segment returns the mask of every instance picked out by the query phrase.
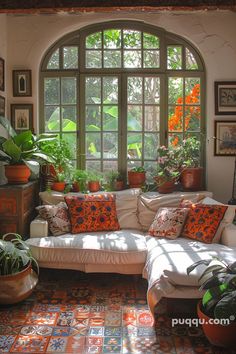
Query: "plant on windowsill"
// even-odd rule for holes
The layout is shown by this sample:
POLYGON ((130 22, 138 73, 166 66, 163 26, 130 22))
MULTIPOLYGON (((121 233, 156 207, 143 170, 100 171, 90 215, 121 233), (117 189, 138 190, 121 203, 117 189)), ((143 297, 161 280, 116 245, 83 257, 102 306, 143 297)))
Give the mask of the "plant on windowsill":
POLYGON ((184 190, 202 190, 203 169, 200 165, 200 141, 196 137, 192 136, 184 139, 181 145, 181 149, 182 169, 180 177, 180 181, 182 185, 184 190))
POLYGON ((180 157, 180 147, 167 147, 163 145, 157 149, 158 157, 158 164, 156 172, 153 177, 156 183, 158 192, 163 194, 166 193, 172 193, 175 189, 175 185, 180 175, 180 164, 181 166, 180 157))
POLYGON ((128 179, 129 187, 132 188, 142 188, 145 186, 146 180, 146 170, 144 167, 140 166, 135 166, 129 170, 128 173, 128 179))
POLYGON ((56 138, 56 134, 41 134, 37 136, 35 135, 29 130, 17 134, 11 125, 8 119, 4 117, 0 117, 0 123, 10 137, 8 138, 0 135, 0 161, 6 162, 5 169, 5 174, 9 184, 20 184, 27 183, 32 171, 37 176, 39 172, 39 165, 46 161, 47 162, 53 162, 54 160, 51 154, 43 152, 41 148, 41 143, 46 142, 50 145, 56 138))
POLYGON ((0 304, 13 304, 23 300, 31 294, 38 281, 39 268, 37 262, 34 257, 33 257, 29 248, 20 235, 15 233, 7 233, 1 237, 0 242, 0 281, 1 285, 0 300, 0 304))
POLYGON ((106 190, 111 191, 116 191, 124 189, 124 183, 122 175, 121 176, 120 172, 112 170, 106 174, 105 173, 106 186, 106 190))
POLYGON ((100 173, 96 171, 88 171, 88 188, 89 192, 96 192, 100 190, 101 188, 101 182, 102 178, 101 173, 100 173))
POLYGON ((83 192, 81 193, 87 192, 87 183, 88 175, 87 171, 79 169, 75 169, 72 173, 72 181, 73 191, 76 192, 83 192))
POLYGON ((217 258, 206 260, 201 260, 194 263, 194 264, 187 268, 187 274, 189 274, 197 267, 204 264, 206 267, 199 279, 200 286, 199 290, 205 290, 202 300, 198 303, 198 315, 202 322, 203 330, 210 342, 214 345, 226 347, 236 347, 236 341, 235 333, 236 329, 236 262, 229 264, 217 258), (215 323, 211 319, 216 319, 215 323), (220 324, 220 320, 225 321, 220 324))
POLYGON ((59 192, 63 192, 65 190, 66 182, 66 178, 65 173, 57 171, 56 170, 56 175, 54 179, 54 183, 53 181, 51 188, 53 188, 51 189, 59 192))

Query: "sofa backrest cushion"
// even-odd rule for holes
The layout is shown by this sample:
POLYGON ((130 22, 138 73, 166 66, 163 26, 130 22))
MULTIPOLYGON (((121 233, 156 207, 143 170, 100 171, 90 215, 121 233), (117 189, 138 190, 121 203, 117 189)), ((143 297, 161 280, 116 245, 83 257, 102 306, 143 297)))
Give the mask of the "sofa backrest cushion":
POLYGON ((70 196, 66 196, 65 199, 68 207, 70 220, 71 224, 71 232, 74 234, 85 232, 102 231, 112 231, 119 230, 120 226, 117 217, 115 200, 115 196, 111 194, 106 193, 104 194, 90 195, 70 196))
MULTIPOLYGON (((139 222, 137 213, 138 203, 138 199, 141 193, 141 189, 137 188, 130 188, 132 189, 121 190, 123 191, 107 192, 116 196, 116 210, 119 223, 121 229, 133 229, 142 230, 139 222)), ((62 201, 65 201, 65 196, 74 196, 85 195, 81 193, 69 193, 65 194, 58 192, 50 191, 39 192, 39 195, 43 204, 57 204, 62 201)), ((99 192, 88 195, 93 195, 105 193, 106 192, 99 192)))
POLYGON ((154 219, 158 209, 162 207, 179 207, 180 201, 184 198, 191 200, 196 202, 204 198, 207 194, 212 195, 212 193, 208 192, 190 192, 186 193, 182 192, 166 194, 167 195, 162 195, 155 193, 149 192, 147 193, 143 193, 140 197, 138 201, 138 219, 143 231, 148 231, 154 219))

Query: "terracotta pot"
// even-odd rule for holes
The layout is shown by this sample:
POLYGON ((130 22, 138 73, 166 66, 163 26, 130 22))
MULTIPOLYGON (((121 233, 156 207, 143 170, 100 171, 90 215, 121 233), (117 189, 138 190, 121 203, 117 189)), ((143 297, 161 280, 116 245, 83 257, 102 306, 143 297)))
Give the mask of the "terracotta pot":
POLYGON ((0 275, 1 292, 0 293, 0 304, 14 304, 23 300, 30 295, 37 284, 38 280, 38 276, 37 275, 32 268, 30 263, 27 268, 18 273, 11 275, 0 275))
POLYGON ((202 189, 203 172, 203 168, 201 167, 197 167, 195 168, 186 168, 182 170, 180 177, 180 181, 182 185, 184 190, 193 190, 191 191, 200 190, 202 189))
POLYGON ((114 184, 114 190, 119 191, 119 190, 123 190, 124 188, 124 182, 122 181, 115 181, 114 184))
POLYGON ((216 346, 225 347, 231 347, 235 348, 236 346, 236 322, 233 322, 228 325, 224 325, 213 323, 209 323, 209 319, 210 321, 214 320, 210 318, 202 312, 201 307, 201 301, 198 302, 197 310, 198 316, 202 321, 202 326, 204 333, 210 342, 212 344, 216 346))
POLYGON ((7 179, 9 184, 22 184, 27 183, 31 173, 29 167, 23 164, 21 165, 5 165, 5 175, 7 179))
POLYGON ((160 177, 154 177, 155 182, 156 180, 157 185, 157 189, 159 193, 164 194, 170 193, 174 192, 175 188, 175 180, 165 181, 160 177))
POLYGON ((100 182, 98 181, 89 181, 88 184, 88 188, 90 192, 96 192, 100 190, 100 182))
POLYGON ((142 172, 128 171, 128 179, 129 187, 132 188, 140 188, 145 185, 146 179, 146 172, 142 172))
POLYGON ((51 187, 53 190, 61 192, 64 191, 66 183, 64 182, 53 182, 52 187, 51 187))

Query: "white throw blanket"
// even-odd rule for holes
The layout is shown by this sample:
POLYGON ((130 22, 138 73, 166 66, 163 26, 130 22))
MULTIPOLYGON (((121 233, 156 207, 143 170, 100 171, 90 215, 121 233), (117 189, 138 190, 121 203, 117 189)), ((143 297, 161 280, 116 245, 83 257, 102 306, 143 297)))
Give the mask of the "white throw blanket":
POLYGON ((199 286, 198 279, 205 268, 204 264, 198 267, 189 275, 187 275, 186 269, 195 262, 204 259, 210 259, 213 257, 217 257, 229 263, 230 263, 236 260, 236 248, 230 248, 221 244, 207 244, 180 237, 175 240, 171 240, 163 238, 158 239, 158 238, 147 236, 148 253, 146 263, 144 268, 143 275, 148 281, 149 286, 147 296, 150 309, 154 314, 155 305, 159 302, 162 297, 172 297, 172 293, 176 292, 177 297, 192 297, 188 295, 185 296, 184 289, 195 297, 201 297, 201 293, 197 292, 199 286), (181 296, 179 290, 181 289, 182 293, 181 296))

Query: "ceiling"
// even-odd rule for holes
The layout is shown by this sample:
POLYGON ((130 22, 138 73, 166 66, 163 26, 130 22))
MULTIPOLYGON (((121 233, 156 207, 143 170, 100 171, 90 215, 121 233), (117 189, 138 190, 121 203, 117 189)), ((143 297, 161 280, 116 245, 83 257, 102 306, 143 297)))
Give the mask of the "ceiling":
POLYGON ((185 10, 189 11, 202 10, 210 10, 225 9, 235 11, 236 9, 236 0, 198 0, 200 1, 192 0, 154 0, 150 1, 144 0, 120 0, 118 1, 100 0, 25 0, 0 0, 0 13, 55 13, 66 12, 70 13, 100 11, 112 11, 116 10, 121 11, 147 10, 147 11, 170 10, 168 11, 177 10, 185 10))

